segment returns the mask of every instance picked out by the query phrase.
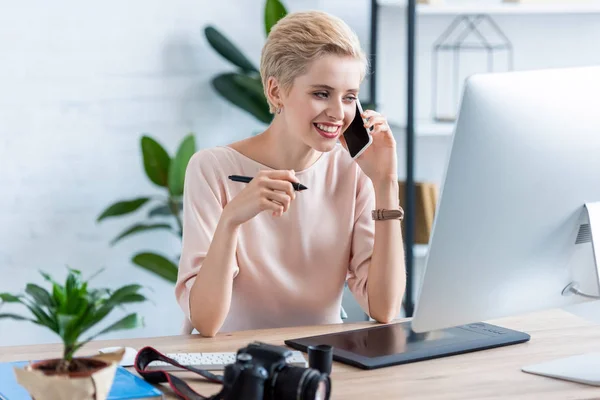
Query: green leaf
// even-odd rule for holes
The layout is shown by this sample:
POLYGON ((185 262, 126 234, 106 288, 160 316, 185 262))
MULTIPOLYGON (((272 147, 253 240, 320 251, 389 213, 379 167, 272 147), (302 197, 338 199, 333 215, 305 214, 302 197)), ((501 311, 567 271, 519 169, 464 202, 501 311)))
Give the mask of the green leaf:
POLYGON ((21 302, 20 298, 22 297, 20 296, 16 296, 9 293, 0 293, 0 299, 2 302, 11 303, 19 303, 21 302))
POLYGON ((145 224, 141 223, 133 226, 129 228, 124 231, 114 239, 111 241, 111 245, 115 244, 120 240, 126 237, 134 234, 151 230, 162 229, 172 229, 172 225, 164 223, 150 224, 145 224))
POLYGON ((132 313, 123 318, 104 329, 92 337, 92 339, 98 336, 111 332, 119 330, 124 330, 131 329, 143 326, 143 319, 136 314, 137 313, 132 313))
MULTIPOLYGON (((93 311, 94 309, 94 304, 91 304, 84 300, 83 305, 75 314, 71 314, 65 317, 63 323, 65 324, 63 332, 61 335, 65 343, 69 345, 74 345, 79 337, 84 331, 84 322, 93 311)), ((60 319, 59 322, 60 325, 60 319)))
POLYGON ((88 314, 81 322, 83 331, 96 324, 106 317, 114 308, 114 307, 129 303, 140 302, 147 300, 144 296, 137 292, 143 287, 137 284, 130 284, 122 287, 113 292, 108 299, 103 302, 102 306, 98 308, 95 312, 88 314))
POLYGON ((57 317, 58 327, 59 331, 59 335, 64 339, 68 336, 68 327, 76 317, 76 315, 62 314, 58 314, 57 317))
POLYGON ((107 302, 107 305, 115 306, 121 304, 123 300, 129 296, 134 294, 138 294, 137 292, 143 287, 138 284, 131 284, 122 287, 112 293, 110 297, 107 302))
POLYGON ((266 124, 270 123, 273 117, 270 113, 267 101, 264 95, 259 96, 245 87, 236 82, 235 77, 240 74, 234 73, 225 73, 217 76, 212 80, 212 86, 221 96, 236 106, 248 112, 260 121, 266 124))
POLYGON ((69 272, 66 283, 65 287, 66 291, 68 297, 70 297, 73 292, 78 290, 80 283, 80 279, 81 275, 80 271, 70 269, 69 272))
POLYGON ((268 104, 265 97, 262 82, 259 77, 253 77, 246 75, 238 74, 234 74, 233 78, 236 83, 247 91, 253 96, 257 98, 264 98, 267 105, 268 110, 268 104))
POLYGON ((121 201, 113 204, 104 210, 97 219, 97 223, 104 219, 110 217, 125 215, 134 212, 151 199, 144 197, 131 200, 121 201))
POLYGON ((81 332, 84 332, 101 321, 113 310, 113 306, 105 303, 99 307, 96 303, 96 308, 87 313, 80 323, 81 329, 80 327, 81 332))
POLYGON ((67 268, 69 272, 69 274, 73 274, 77 276, 78 278, 81 277, 81 271, 77 269, 67 266, 67 268))
POLYGON ((268 36, 273 26, 282 18, 288 13, 280 0, 267 0, 265 6, 265 27, 266 35, 268 36))
POLYGON ((66 307, 66 301, 67 299, 66 294, 63 287, 57 283, 53 283, 53 289, 52 296, 58 310, 61 311, 66 307))
POLYGON ((119 302, 120 305, 124 304, 142 302, 148 300, 144 295, 137 293, 133 293, 122 296, 119 302))
POLYGON ((157 142, 153 139, 147 136, 143 136, 141 140, 141 146, 145 171, 149 179, 158 186, 167 187, 168 183, 169 168, 171 161, 169 156, 165 149, 157 142))
POLYGON ((38 305, 46 307, 51 308, 55 306, 54 300, 50 294, 47 290, 35 284, 26 284, 25 292, 29 294, 35 301, 38 305))
POLYGON ((67 331, 64 341, 73 344, 75 344, 77 340, 92 324, 86 323, 86 321, 93 320, 93 315, 96 305, 92 303, 87 303, 87 305, 81 309, 74 319, 70 323, 67 327, 66 331, 67 331))
POLYGON ((168 182, 169 186, 170 194, 174 196, 180 196, 183 194, 186 169, 190 159, 196 151, 196 146, 194 134, 189 134, 182 142, 179 147, 175 156, 172 160, 170 165, 168 182))
POLYGON ((23 300, 22 302, 30 311, 36 318, 36 323, 47 327, 58 334, 59 329, 58 324, 55 318, 54 309, 48 314, 40 307, 36 304, 30 301, 23 300))
POLYGON ((87 285, 81 282, 81 272, 73 269, 69 269, 69 274, 65 286, 65 291, 67 299, 67 304, 63 311, 69 314, 77 314, 81 312, 81 308, 87 306, 87 300, 85 296, 85 292, 82 293, 82 289, 87 289, 87 285))
POLYGON ((31 319, 16 314, 8 313, 0 313, 0 319, 6 319, 23 320, 33 322, 37 322, 31 319))
POLYGON ((227 60, 243 70, 245 72, 258 72, 257 69, 235 45, 213 26, 207 26, 204 31, 207 40, 214 50, 227 60))
POLYGON ((41 271, 39 271, 41 275, 42 275, 45 280, 53 284, 53 285, 55 284, 59 285, 58 284, 48 273, 41 271))
POLYGON ((162 256, 157 254, 147 252, 145 253, 140 253, 134 256, 132 260, 133 263, 165 279, 170 282, 175 283, 177 279, 178 268, 174 263, 162 256))

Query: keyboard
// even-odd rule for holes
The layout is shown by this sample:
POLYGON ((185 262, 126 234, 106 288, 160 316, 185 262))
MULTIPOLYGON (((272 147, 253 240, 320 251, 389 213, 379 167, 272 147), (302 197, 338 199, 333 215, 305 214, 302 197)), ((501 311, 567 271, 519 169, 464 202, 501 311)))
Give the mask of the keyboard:
MULTIPOLYGON (((224 370, 225 366, 229 364, 235 363, 237 352, 206 352, 204 353, 167 353, 166 356, 176 361, 180 364, 186 366, 190 366, 206 370, 219 371, 224 370)), ((306 368, 308 364, 302 352, 293 350, 291 355, 287 360, 288 364, 295 366, 306 368)), ((167 363, 160 361, 153 361, 145 368, 148 370, 180 370, 179 368, 167 363)))

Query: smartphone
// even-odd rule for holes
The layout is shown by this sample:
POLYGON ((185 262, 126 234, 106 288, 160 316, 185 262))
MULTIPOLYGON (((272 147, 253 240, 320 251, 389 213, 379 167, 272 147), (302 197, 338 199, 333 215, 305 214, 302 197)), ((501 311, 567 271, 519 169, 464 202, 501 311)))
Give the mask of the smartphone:
POLYGON ((356 103, 356 113, 355 117, 347 129, 343 133, 350 155, 354 159, 358 158, 372 143, 373 139, 369 131, 364 126, 365 120, 363 120, 362 116, 363 110, 357 98, 356 103))

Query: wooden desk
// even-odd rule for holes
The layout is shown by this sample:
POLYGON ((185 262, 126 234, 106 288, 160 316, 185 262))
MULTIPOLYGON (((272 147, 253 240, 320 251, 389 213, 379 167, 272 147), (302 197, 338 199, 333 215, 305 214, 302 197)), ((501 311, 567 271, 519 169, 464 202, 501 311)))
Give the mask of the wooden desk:
MULTIPOLYGON (((367 371, 335 363, 332 371, 333 399, 361 399, 370 398, 374 395, 379 399, 502 399, 510 398, 529 399, 600 399, 600 388, 523 373, 520 368, 525 365, 550 360, 561 357, 600 350, 600 327, 561 310, 554 310, 520 317, 489 321, 494 324, 529 333, 532 339, 527 343, 432 360, 367 371)), ((123 345, 138 348, 149 345, 163 352, 193 352, 234 351, 255 340, 281 345, 284 339, 341 331, 371 325, 364 323, 252 331, 218 335, 214 338, 204 338, 197 335, 120 340, 98 341, 87 346, 81 354, 91 354, 101 347, 123 345)), ((36 345, 0 348, 0 362, 58 357, 60 353, 60 345, 36 345)), ((200 382, 191 385, 204 395, 214 394, 221 386, 200 382)), ((187 373, 177 373, 184 378, 187 373)))

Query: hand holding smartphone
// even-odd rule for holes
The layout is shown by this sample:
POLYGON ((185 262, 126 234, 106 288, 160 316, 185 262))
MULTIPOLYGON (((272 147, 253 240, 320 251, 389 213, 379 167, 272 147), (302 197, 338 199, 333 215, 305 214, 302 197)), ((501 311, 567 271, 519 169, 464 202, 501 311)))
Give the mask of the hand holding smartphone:
POLYGON ((343 135, 346 142, 347 148, 352 158, 355 159, 359 157, 372 143, 373 139, 369 131, 364 126, 365 121, 362 117, 363 110, 358 99, 356 101, 356 113, 355 117, 349 126, 344 132, 343 135))

